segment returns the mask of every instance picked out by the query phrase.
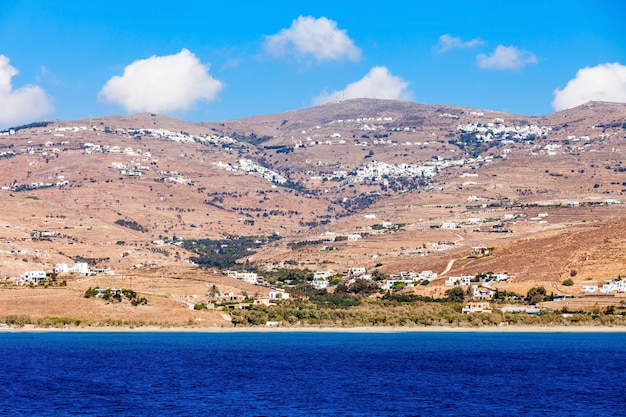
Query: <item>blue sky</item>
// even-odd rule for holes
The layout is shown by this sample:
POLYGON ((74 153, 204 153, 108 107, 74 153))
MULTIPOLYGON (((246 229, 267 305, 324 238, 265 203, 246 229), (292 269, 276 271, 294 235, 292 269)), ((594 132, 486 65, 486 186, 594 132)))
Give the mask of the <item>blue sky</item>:
POLYGON ((626 102, 626 3, 621 0, 571 1, 480 1, 412 2, 391 0, 384 2, 342 1, 234 1, 220 3, 204 1, 119 1, 12 0, 0 2, 0 128, 41 119, 76 119, 94 116, 151 111, 193 121, 215 121, 299 109, 343 98, 360 97, 395 98, 429 104, 453 104, 536 116, 580 104, 590 99, 626 102))

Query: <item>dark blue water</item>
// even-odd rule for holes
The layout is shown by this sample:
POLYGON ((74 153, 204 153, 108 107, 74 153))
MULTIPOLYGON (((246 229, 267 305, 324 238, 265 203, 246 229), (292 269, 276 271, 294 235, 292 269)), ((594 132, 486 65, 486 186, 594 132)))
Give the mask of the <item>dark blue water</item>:
POLYGON ((383 333, 379 334, 361 333, 0 333, 0 415, 62 416, 66 415, 121 416, 442 416, 604 416, 626 415, 626 333, 383 333))

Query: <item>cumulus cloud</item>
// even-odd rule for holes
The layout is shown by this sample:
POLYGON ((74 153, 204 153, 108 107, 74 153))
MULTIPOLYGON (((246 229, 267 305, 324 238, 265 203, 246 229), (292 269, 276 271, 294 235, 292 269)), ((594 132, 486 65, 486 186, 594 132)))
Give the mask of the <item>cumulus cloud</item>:
POLYGON ((41 87, 34 85, 28 85, 14 90, 11 81, 11 79, 20 72, 9 64, 9 58, 0 54, 0 125, 6 127, 34 120, 50 113, 54 110, 50 99, 41 87))
POLYGON ((360 98, 369 98, 388 99, 411 100, 413 96, 408 89, 409 83, 405 81, 400 77, 392 75, 387 68, 383 66, 374 67, 361 79, 349 84, 342 90, 333 91, 329 93, 325 92, 312 99, 314 105, 318 105, 343 99, 360 98))
POLYGON ((560 90, 558 88, 554 90, 554 99, 552 103, 553 108, 558 111, 577 106, 592 100, 616 102, 626 102, 626 66, 616 63, 607 63, 591 67, 587 67, 579 69, 575 77, 568 82, 564 89, 560 90))
POLYGON ((156 113, 183 110, 187 110, 195 103, 200 100, 211 101, 223 89, 223 84, 208 73, 209 65, 202 64, 198 58, 187 49, 183 49, 177 54, 162 56, 153 56, 149 58, 136 61, 125 67, 123 75, 115 76, 108 80, 99 93, 99 97, 104 101, 122 105, 127 111, 134 112, 148 111, 156 113))
POLYGON ((482 53, 477 56, 477 60, 478 64, 481 69, 510 70, 516 70, 521 68, 528 64, 533 64, 537 63, 537 57, 530 52, 518 49, 514 46, 508 46, 498 45, 492 55, 487 55, 482 53))
POLYGON ((465 48, 469 48, 485 44, 484 42, 478 38, 473 39, 468 41, 464 41, 458 37, 454 37, 449 34, 444 34, 440 36, 438 44, 435 47, 435 51, 438 53, 443 53, 448 51, 452 49, 465 48))
POLYGON ((359 60, 361 52, 347 34, 346 30, 337 29, 337 23, 324 17, 316 18, 309 16, 300 16, 294 20, 289 28, 283 29, 275 35, 267 36, 264 47, 269 54, 276 56, 294 55, 298 58, 311 55, 318 61, 329 61, 347 59, 354 61, 359 60))

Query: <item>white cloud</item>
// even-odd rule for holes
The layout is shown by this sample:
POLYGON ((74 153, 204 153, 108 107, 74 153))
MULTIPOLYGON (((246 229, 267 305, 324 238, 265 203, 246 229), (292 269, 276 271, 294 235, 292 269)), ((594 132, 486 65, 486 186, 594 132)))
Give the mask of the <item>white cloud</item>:
POLYGON ((289 28, 283 29, 277 34, 266 37, 265 48, 268 53, 275 56, 282 56, 292 54, 299 58, 311 54, 317 61, 327 61, 338 60, 346 58, 356 62, 360 57, 361 51, 348 36, 346 31, 338 29, 336 22, 323 17, 317 19, 310 16, 300 16, 294 20, 289 28))
POLYGON ((485 44, 484 42, 478 38, 473 39, 468 41, 462 41, 462 39, 458 37, 454 37, 449 34, 444 34, 440 36, 438 44, 435 47, 435 51, 438 53, 443 53, 448 51, 452 49, 461 48, 469 48, 485 44))
POLYGON ((592 100, 600 101, 621 102, 626 102, 626 66, 616 63, 607 63, 591 67, 586 67, 578 70, 575 78, 570 80, 563 90, 555 89, 552 104, 553 108, 558 111, 577 106, 592 100))
POLYGON ((202 64, 198 58, 187 49, 182 49, 180 53, 166 56, 153 56, 149 58, 136 61, 125 67, 123 76, 115 76, 108 80, 100 92, 98 97, 107 102, 122 105, 127 111, 134 112, 148 111, 153 112, 164 112, 182 110, 187 110, 195 103, 200 100, 211 101, 223 89, 223 84, 208 73, 209 65, 202 64))
POLYGON ((54 110, 50 99, 46 94, 43 89, 35 85, 28 85, 14 90, 12 86, 11 79, 20 72, 9 64, 9 58, 0 54, 0 125, 7 127, 34 120, 50 113, 54 110))
POLYGON ((508 69, 515 70, 520 69, 528 64, 533 64, 537 63, 537 57, 530 52, 518 49, 514 46, 508 46, 498 45, 492 55, 488 56, 482 53, 477 56, 477 61, 480 68, 483 69, 508 70, 508 69))
POLYGON ((325 92, 312 99, 314 105, 319 105, 330 102, 354 98, 370 98, 387 99, 412 100, 412 93, 407 89, 409 84, 400 77, 392 75, 386 67, 381 66, 374 67, 361 79, 355 82, 348 84, 343 90, 339 90, 328 93, 325 92))

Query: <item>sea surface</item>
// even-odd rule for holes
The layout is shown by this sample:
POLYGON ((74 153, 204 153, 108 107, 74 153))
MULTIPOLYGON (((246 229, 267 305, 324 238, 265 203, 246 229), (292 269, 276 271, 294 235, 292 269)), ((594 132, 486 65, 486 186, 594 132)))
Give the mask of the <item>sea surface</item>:
POLYGON ((0 416, 425 416, 626 416, 626 333, 266 333, 211 333, 1 332, 0 337, 0 416))

